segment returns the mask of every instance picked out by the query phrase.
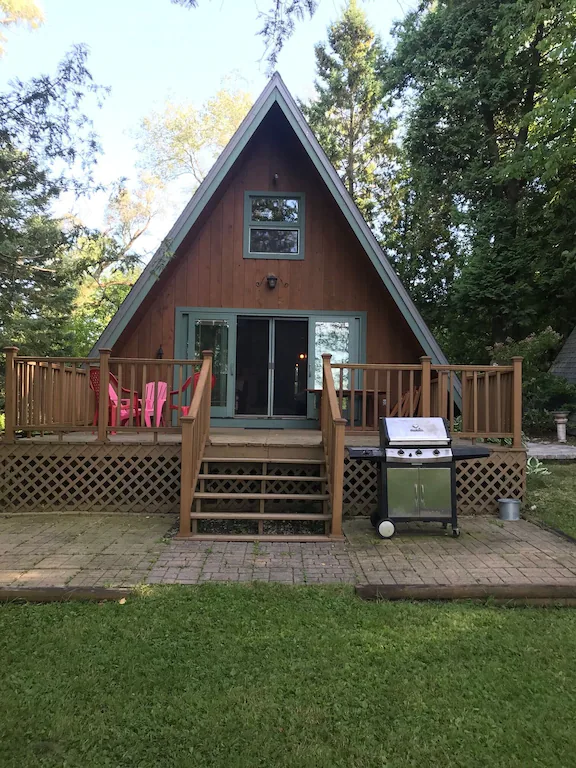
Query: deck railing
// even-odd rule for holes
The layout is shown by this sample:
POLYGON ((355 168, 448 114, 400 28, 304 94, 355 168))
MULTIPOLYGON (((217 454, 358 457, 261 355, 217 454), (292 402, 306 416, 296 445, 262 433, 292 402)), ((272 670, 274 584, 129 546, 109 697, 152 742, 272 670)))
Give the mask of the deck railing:
MULTIPOLYGON (((99 358, 19 356, 17 347, 6 348, 6 415, 5 440, 12 441, 15 434, 53 433, 61 437, 65 432, 80 431, 97 433, 97 440, 107 441, 110 435, 137 432, 152 434, 155 442, 161 432, 180 433, 183 417, 189 410, 203 360, 113 358, 109 349, 100 350, 99 358), (100 382, 110 382, 111 386, 99 386, 100 382)), ((331 377, 324 382, 322 402, 328 402, 330 419, 345 418, 348 432, 375 432, 380 416, 441 416, 449 420, 452 435, 470 438, 498 438, 512 440, 514 447, 521 448, 522 392, 522 360, 516 357, 508 366, 435 365, 429 357, 421 357, 419 364, 332 364, 324 355, 323 366, 331 369, 331 377)), ((329 429, 323 410, 322 432, 329 429)))
POLYGON ((112 358, 109 349, 100 350, 99 358, 45 357, 19 356, 16 347, 6 348, 6 440, 12 440, 16 431, 27 433, 54 433, 61 437, 65 433, 75 431, 93 431, 101 441, 107 441, 110 434, 137 432, 152 433, 156 441, 159 432, 180 432, 182 416, 188 412, 193 394, 195 375, 202 365, 202 360, 112 358))
POLYGON ((383 416, 439 416, 448 419, 453 437, 510 439, 514 447, 521 448, 522 441, 522 358, 516 357, 509 366, 436 365, 427 357, 422 357, 418 365, 368 364, 331 364, 339 411, 346 419, 348 432, 368 432, 377 430, 379 418, 383 416))
POLYGON ((323 386, 321 402, 321 427, 331 508, 331 535, 337 537, 342 536, 342 516, 344 461, 345 435, 346 421, 341 415, 341 410, 339 406, 330 363, 331 354, 323 354, 323 386))
POLYGON ((213 351, 205 351, 200 373, 188 414, 181 419, 182 439, 181 483, 180 502, 180 521, 179 536, 184 537, 191 535, 191 511, 194 493, 207 439, 209 435, 212 385, 212 365, 213 351))

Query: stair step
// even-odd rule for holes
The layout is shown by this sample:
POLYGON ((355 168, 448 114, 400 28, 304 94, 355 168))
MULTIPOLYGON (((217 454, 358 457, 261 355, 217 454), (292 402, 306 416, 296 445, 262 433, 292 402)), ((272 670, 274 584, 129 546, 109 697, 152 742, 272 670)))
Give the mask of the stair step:
POLYGON ((241 457, 210 457, 206 456, 202 459, 202 463, 245 463, 289 464, 301 464, 324 465, 326 461, 323 459, 297 458, 275 458, 267 457, 263 458, 241 457))
POLYGON ((257 481, 268 480, 316 482, 327 482, 326 476, 308 476, 286 475, 260 475, 238 474, 223 474, 200 474, 198 477, 199 480, 220 480, 224 479, 235 480, 255 480, 257 481))
POLYGON ((251 520, 274 521, 324 521, 332 519, 330 514, 306 514, 288 513, 284 514, 280 513, 248 513, 240 512, 236 513, 224 512, 204 512, 200 513, 191 513, 191 519, 204 520, 251 520))
POLYGON ((329 500, 329 494, 294 494, 288 493, 284 494, 272 493, 239 493, 233 492, 225 493, 195 492, 193 499, 209 499, 266 500, 290 500, 313 501, 322 501, 329 500))

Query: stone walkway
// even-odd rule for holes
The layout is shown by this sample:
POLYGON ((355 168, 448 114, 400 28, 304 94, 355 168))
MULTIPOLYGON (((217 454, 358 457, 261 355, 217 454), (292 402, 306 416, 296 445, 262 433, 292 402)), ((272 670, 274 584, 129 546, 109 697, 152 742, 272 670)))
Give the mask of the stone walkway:
POLYGON ((576 460, 576 445, 554 443, 535 441, 530 441, 526 444, 528 457, 535 457, 541 460, 555 460, 572 461, 576 460))
POLYGON ((301 543, 186 542, 173 539, 175 518, 165 516, 32 514, 0 517, 0 586, 130 586, 142 583, 171 583, 194 584, 209 581, 269 581, 289 584, 350 583, 399 584, 576 584, 576 544, 525 521, 503 523, 494 518, 459 518, 462 534, 458 540, 435 525, 412 526, 390 540, 378 539, 366 518, 346 521, 347 542, 301 543))

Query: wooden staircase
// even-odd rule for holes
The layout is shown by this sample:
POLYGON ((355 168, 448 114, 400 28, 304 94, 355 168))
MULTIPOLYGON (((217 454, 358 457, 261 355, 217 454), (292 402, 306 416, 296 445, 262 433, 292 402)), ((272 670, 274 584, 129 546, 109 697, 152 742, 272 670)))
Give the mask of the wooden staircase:
POLYGON ((192 538, 211 540, 272 541, 324 541, 330 537, 331 517, 325 459, 322 447, 247 445, 207 445, 203 455, 190 513, 192 538))

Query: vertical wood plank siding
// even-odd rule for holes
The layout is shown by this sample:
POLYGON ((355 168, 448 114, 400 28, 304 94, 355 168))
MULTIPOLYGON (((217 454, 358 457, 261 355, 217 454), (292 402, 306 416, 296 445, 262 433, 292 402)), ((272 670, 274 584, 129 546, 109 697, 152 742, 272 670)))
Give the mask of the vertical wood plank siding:
POLYGON ((113 348, 113 357, 154 357, 161 344, 166 358, 174 357, 175 309, 179 306, 284 310, 367 311, 367 362, 417 362, 422 350, 317 172, 289 127, 273 110, 257 131, 200 220, 193 228, 113 348), (244 192, 251 189, 305 193, 306 207, 305 257, 303 261, 243 259, 243 216, 244 192), (273 292, 264 283, 257 288, 256 283, 270 272, 281 278, 273 292))

